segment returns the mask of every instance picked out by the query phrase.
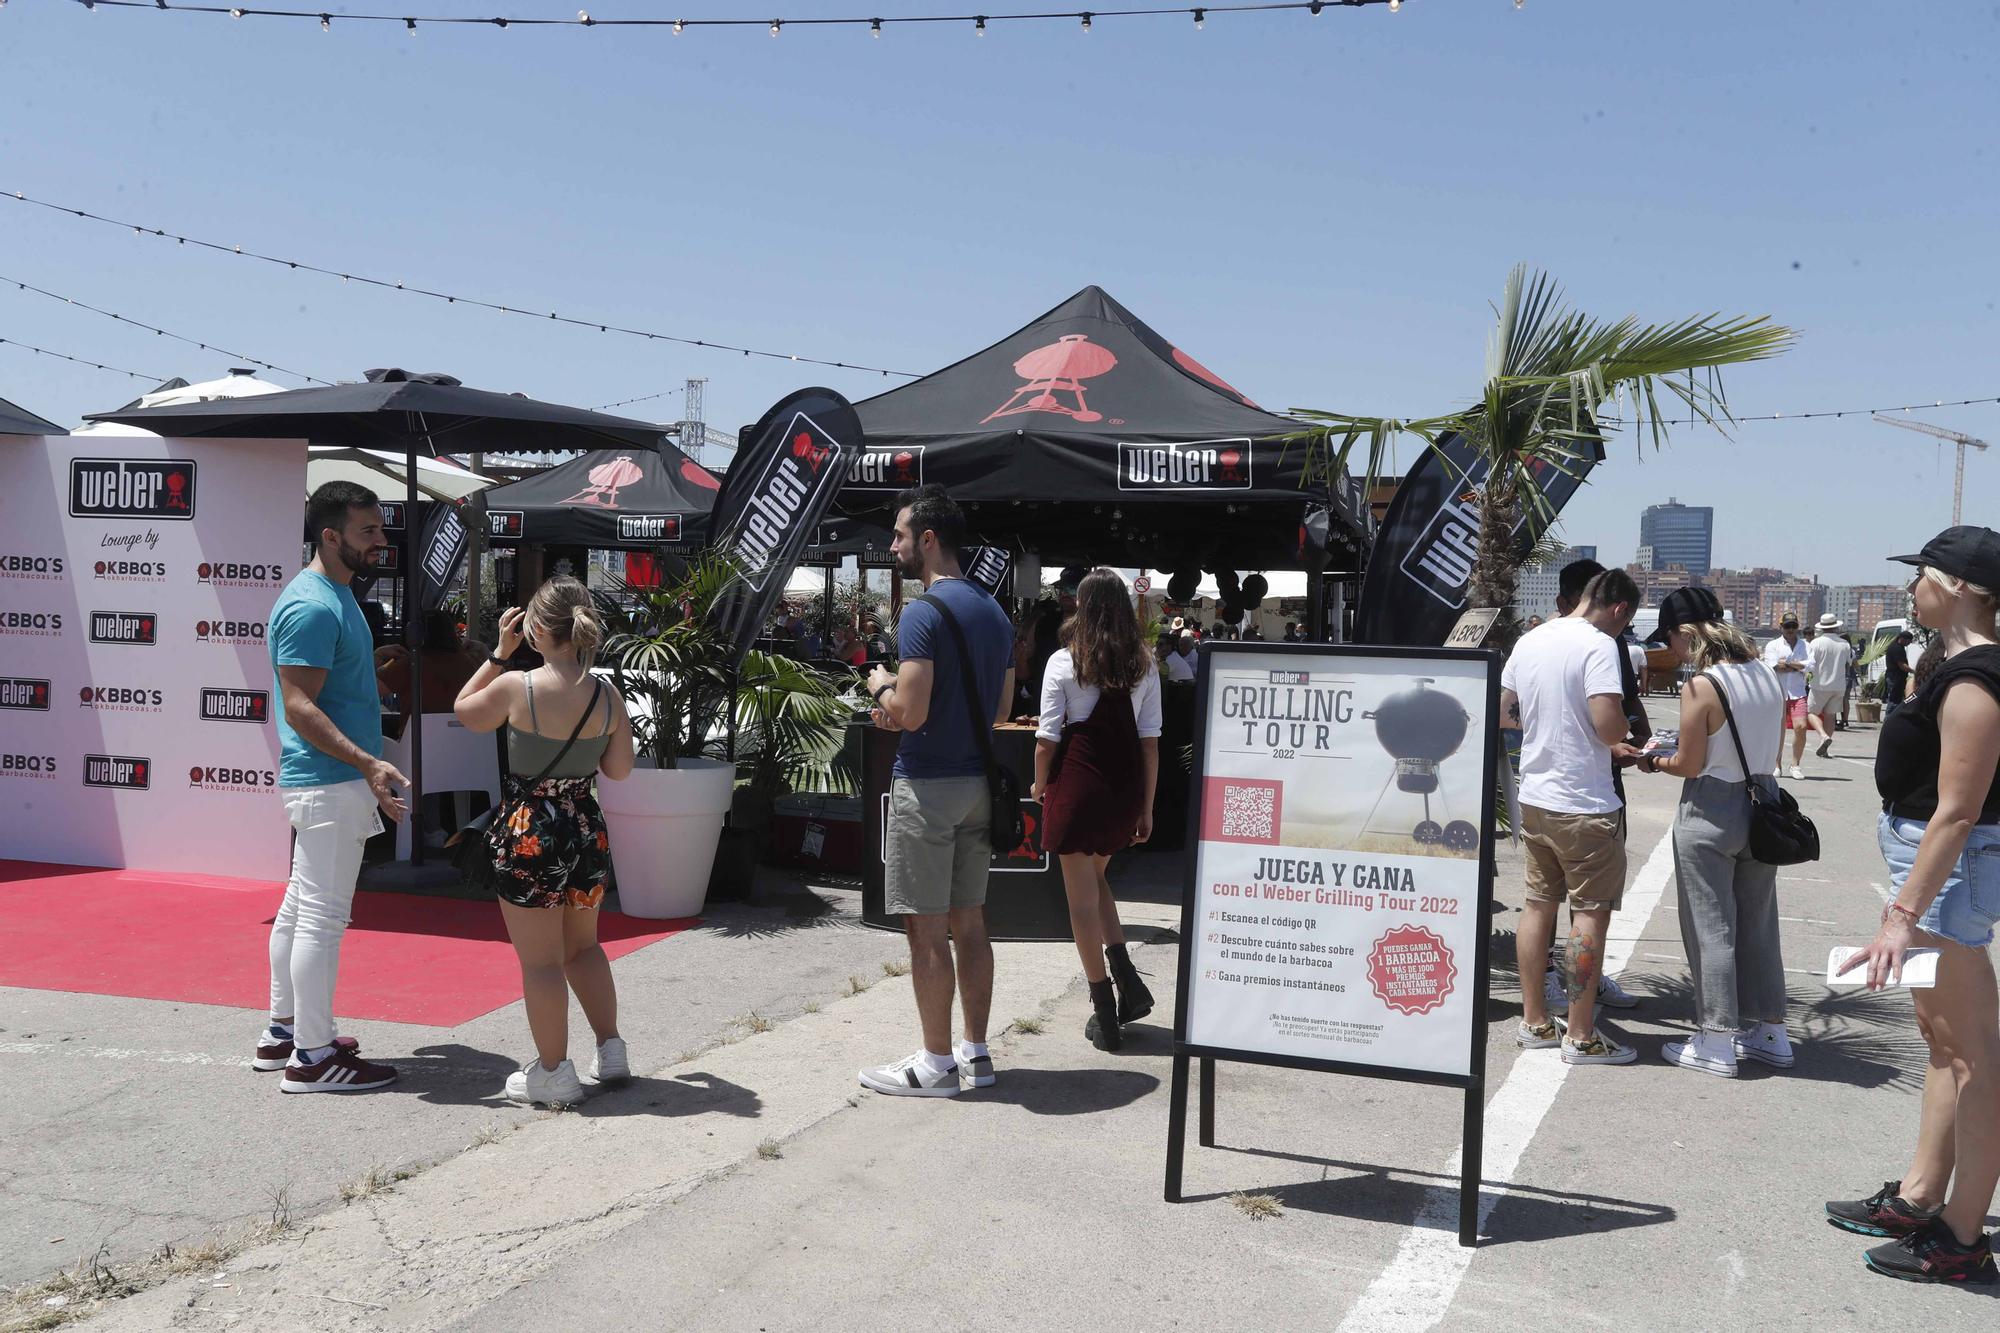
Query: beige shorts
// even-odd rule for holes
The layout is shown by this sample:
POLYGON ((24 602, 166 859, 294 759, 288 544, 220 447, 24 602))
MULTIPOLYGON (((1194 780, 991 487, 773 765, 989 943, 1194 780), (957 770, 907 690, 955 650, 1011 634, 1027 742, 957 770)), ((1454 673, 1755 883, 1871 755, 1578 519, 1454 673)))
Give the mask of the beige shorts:
POLYGON ((892 780, 885 840, 885 910, 890 913, 936 915, 954 909, 984 906, 991 860, 989 787, 985 776, 892 780))
POLYGON ((1813 716, 1823 716, 1838 712, 1842 705, 1845 693, 1844 689, 1823 690, 1816 688, 1810 691, 1808 698, 1808 713, 1813 716))
POLYGON ((1601 814, 1570 814, 1547 811, 1525 804, 1521 806, 1523 843, 1526 862, 1526 896, 1529 901, 1559 904, 1567 900, 1574 910, 1616 910, 1622 903, 1626 873, 1622 810, 1601 814))

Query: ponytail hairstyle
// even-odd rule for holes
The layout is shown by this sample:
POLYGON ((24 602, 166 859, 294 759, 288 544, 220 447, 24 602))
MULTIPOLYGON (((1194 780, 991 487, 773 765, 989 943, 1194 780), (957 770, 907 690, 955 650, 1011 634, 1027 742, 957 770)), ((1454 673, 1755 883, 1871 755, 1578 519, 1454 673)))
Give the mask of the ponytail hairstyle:
POLYGON ((1717 620, 1689 623, 1676 627, 1690 636, 1691 662, 1697 672, 1726 663, 1744 663, 1761 660, 1761 652, 1744 632, 1729 622, 1717 620))
POLYGON ((556 641, 573 647, 580 663, 587 667, 591 665, 604 636, 602 623, 585 586, 575 578, 565 575, 548 579, 535 594, 527 608, 527 619, 556 641))
POLYGON ((1087 685, 1113 689, 1133 689, 1154 666, 1142 641, 1130 594, 1122 577, 1112 569, 1097 566, 1086 575, 1077 589, 1075 610, 1062 627, 1061 639, 1072 655, 1078 680, 1087 685))

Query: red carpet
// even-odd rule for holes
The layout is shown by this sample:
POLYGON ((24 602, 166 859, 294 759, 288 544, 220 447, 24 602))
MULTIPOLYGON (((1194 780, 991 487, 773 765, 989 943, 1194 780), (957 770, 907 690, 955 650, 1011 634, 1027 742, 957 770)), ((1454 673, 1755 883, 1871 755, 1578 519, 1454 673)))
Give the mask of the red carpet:
MULTIPOLYGON (((136 997, 264 1010, 269 995, 269 925, 283 898, 283 884, 209 876, 164 874, 0 860, 0 986, 136 997)), ((520 998, 518 965, 495 904, 363 891, 358 893, 342 949, 336 1009, 340 1017, 454 1027, 520 998)), ((614 960, 696 924, 695 920, 655 922, 604 912, 599 937, 614 960)))

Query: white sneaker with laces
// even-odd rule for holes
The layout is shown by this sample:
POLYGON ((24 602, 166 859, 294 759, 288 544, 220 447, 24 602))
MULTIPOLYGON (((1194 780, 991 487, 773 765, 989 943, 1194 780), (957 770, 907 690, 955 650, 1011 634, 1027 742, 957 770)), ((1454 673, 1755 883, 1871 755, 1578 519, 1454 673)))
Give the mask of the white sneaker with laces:
POLYGON ((1732 1045, 1738 1059, 1750 1059, 1778 1068, 1791 1068, 1795 1062, 1795 1055, 1786 1031, 1781 1025, 1760 1024, 1735 1034, 1732 1045))
POLYGON ((1737 1077, 1738 1063, 1732 1040, 1721 1033, 1700 1032, 1689 1040, 1664 1043, 1661 1054, 1665 1061, 1680 1067, 1723 1077, 1737 1077))
POLYGON ((1554 1018, 1549 1019, 1540 1030, 1532 1026, 1524 1018, 1518 1023, 1515 1038, 1517 1045, 1524 1050, 1556 1048, 1560 1046, 1564 1029, 1562 1024, 1554 1018))
POLYGON ((990 1054, 974 1054, 963 1042, 954 1048, 954 1057, 967 1085, 974 1088, 991 1087, 996 1081, 993 1062, 990 1054))
POLYGON ((606 1040, 597 1047, 592 1061, 590 1074, 593 1081, 604 1084, 617 1083, 629 1080, 631 1075, 626 1044, 621 1037, 613 1037, 606 1040))
POLYGON ((1795 765, 1789 769, 1790 777, 1794 780, 1803 780, 1804 776, 1802 767, 1795 765))
POLYGON ((552 1070, 546 1068, 537 1059, 508 1077, 505 1090, 508 1099, 520 1104, 560 1108, 578 1106, 586 1100, 587 1093, 571 1061, 566 1058, 552 1070))
POLYGON ((932 1070, 922 1050, 903 1059, 880 1067, 860 1071, 858 1077, 861 1085, 884 1095, 899 1096, 947 1097, 959 1095, 961 1088, 959 1070, 956 1063, 942 1071, 932 1070))
POLYGON ((1637 1051, 1616 1041, 1600 1030, 1579 1041, 1567 1032, 1563 1038, 1561 1057, 1564 1063, 1572 1065, 1624 1065, 1633 1063, 1637 1058, 1637 1051))

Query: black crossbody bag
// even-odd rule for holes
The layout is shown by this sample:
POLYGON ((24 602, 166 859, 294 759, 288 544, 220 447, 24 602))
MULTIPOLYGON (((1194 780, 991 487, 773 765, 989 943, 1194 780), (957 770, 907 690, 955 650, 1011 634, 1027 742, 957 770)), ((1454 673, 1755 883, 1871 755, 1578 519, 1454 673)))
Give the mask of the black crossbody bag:
POLYGON ((1775 797, 1765 792, 1755 780, 1744 753, 1727 692, 1719 678, 1702 673, 1716 689, 1742 770, 1745 774, 1752 807, 1749 830, 1749 849, 1754 859, 1766 865, 1786 866, 1819 860, 1820 842, 1816 826, 1800 809, 1791 794, 1778 786, 1775 797))
POLYGON ((973 674, 973 662, 963 630, 950 608, 938 597, 927 592, 912 601, 931 604, 940 613, 957 646, 964 698, 981 750, 991 802, 990 840, 994 849, 1005 855, 1021 845, 1026 835, 1025 817, 1021 809, 1019 785, 1015 775, 996 762, 991 741, 992 722, 981 707, 973 674))
MULTIPOLYGON (((489 844, 488 836, 491 823, 498 814, 511 805, 504 798, 465 824, 447 843, 453 863, 466 886, 481 890, 491 890, 498 878, 489 844)), ((604 686, 601 679, 596 681, 590 701, 567 740, 539 774, 528 785, 529 790, 536 787, 560 764, 579 737, 583 726, 595 713, 604 686)))

